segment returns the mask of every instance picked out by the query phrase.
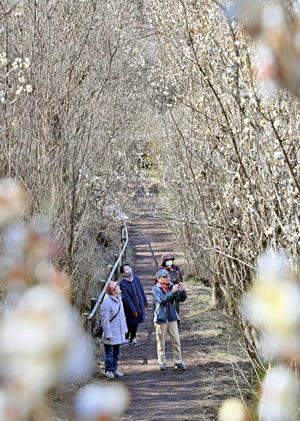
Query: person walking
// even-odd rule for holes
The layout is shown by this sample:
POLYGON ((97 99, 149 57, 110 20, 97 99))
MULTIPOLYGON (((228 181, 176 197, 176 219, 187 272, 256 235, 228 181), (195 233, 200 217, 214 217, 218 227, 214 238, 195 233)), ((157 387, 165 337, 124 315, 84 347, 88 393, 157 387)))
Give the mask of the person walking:
POLYGON ((154 316, 153 320, 156 333, 157 350, 159 369, 163 371, 166 370, 165 342, 167 333, 169 334, 172 344, 174 365, 174 369, 182 371, 186 370, 186 366, 182 363, 181 349, 178 326, 177 321, 180 320, 179 316, 174 306, 175 298, 180 302, 186 301, 187 296, 186 292, 183 288, 182 282, 175 285, 171 282, 169 272, 165 269, 161 269, 155 274, 158 281, 152 289, 153 302, 154 308, 154 316))
POLYGON ((127 327, 122 300, 120 295, 121 291, 117 282, 110 281, 106 287, 106 296, 101 306, 101 319, 103 328, 103 332, 101 340, 104 345, 105 371, 106 375, 109 379, 114 379, 115 376, 121 377, 125 374, 118 370, 118 362, 119 360, 121 343, 125 342, 125 335, 127 332, 127 327))
POLYGON ((120 271, 123 277, 120 283, 120 285, 128 330, 126 337, 127 342, 125 342, 125 345, 135 346, 139 346, 140 344, 136 339, 136 335, 138 327, 140 323, 144 322, 145 318, 145 310, 148 306, 148 302, 141 282, 138 276, 134 275, 132 270, 129 264, 125 263, 120 267, 120 271))
MULTIPOLYGON (((161 269, 166 269, 168 272, 170 276, 170 280, 173 284, 177 284, 181 282, 183 282, 183 273, 181 268, 174 263, 175 257, 170 253, 166 253, 162 255, 161 260, 161 269)), ((179 316, 179 303, 178 296, 176 296, 174 302, 174 306, 179 316)), ((155 283, 155 284, 158 282, 157 277, 155 283)), ((179 320, 178 322, 178 328, 179 326, 179 320)))

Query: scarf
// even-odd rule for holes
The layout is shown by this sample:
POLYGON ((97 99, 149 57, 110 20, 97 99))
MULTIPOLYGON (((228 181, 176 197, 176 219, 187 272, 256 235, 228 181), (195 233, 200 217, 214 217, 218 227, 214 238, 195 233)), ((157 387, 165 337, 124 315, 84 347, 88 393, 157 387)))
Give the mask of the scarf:
POLYGON ((170 284, 166 285, 160 282, 159 283, 162 288, 165 294, 166 293, 169 291, 169 285, 170 284))

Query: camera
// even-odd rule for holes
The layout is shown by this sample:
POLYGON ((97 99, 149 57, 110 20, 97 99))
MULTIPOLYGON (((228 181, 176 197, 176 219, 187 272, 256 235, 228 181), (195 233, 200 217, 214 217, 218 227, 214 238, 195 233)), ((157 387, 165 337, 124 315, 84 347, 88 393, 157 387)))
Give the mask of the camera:
POLYGON ((180 283, 181 282, 180 278, 179 273, 178 271, 170 271, 169 274, 171 282, 175 285, 180 283))

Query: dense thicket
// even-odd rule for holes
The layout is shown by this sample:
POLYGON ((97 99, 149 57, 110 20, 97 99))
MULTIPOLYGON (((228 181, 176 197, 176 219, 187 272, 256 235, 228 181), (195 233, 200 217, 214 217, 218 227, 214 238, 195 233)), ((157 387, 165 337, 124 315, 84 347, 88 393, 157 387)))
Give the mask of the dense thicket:
MULTIPOLYGON (((255 44, 245 32, 242 25, 224 13, 223 8, 215 1, 153 0, 151 4, 151 22, 156 34, 157 51, 155 64, 152 68, 151 83, 157 94, 157 102, 161 108, 160 120, 161 136, 153 135, 153 143, 160 182, 162 205, 170 225, 180 240, 186 259, 188 272, 210 282, 214 287, 214 301, 222 301, 231 312, 239 315, 239 300, 242 294, 251 283, 251 277, 257 257, 267 248, 284 248, 296 255, 299 251, 299 177, 300 173, 299 150, 299 104, 287 91, 278 91, 262 81, 266 76, 261 70, 269 52, 264 50, 263 60, 259 57, 255 44)), ((250 349, 255 342, 249 335, 247 341, 250 349)), ((273 23, 271 14, 268 22, 269 28, 273 23)))
MULTIPOLYGON (((24 0, 21 4, 14 1, 1 2, 0 63, 0 98, 1 114, 0 175, 20 179, 31 196, 30 216, 46 211, 61 245, 59 265, 73 275, 73 300, 83 307, 91 278, 100 259, 94 252, 97 235, 102 245, 122 214, 133 215, 138 211, 133 199, 136 188, 142 184, 142 168, 146 162, 152 161, 160 187, 160 206, 181 244, 186 258, 186 271, 213 284, 215 302, 223 302, 232 313, 239 314, 238 302, 245 289, 249 286, 257 257, 266 247, 285 248, 293 254, 299 253, 299 114, 299 103, 285 90, 278 91, 263 83, 274 69, 268 61, 269 52, 260 40, 255 44, 245 32, 243 26, 218 2, 210 0, 175 0, 123 1, 67 0, 36 1, 24 0), (257 43, 263 52, 261 60, 256 48, 257 43)), ((288 47, 291 38, 286 28, 297 28, 297 15, 291 2, 284 2, 288 25, 280 33, 276 16, 268 21, 268 28, 275 25, 276 32, 269 38, 288 63, 294 63, 288 47)), ((292 71, 281 62, 276 75, 297 95, 292 71)), ((250 19, 249 27, 258 31, 261 24, 250 19)), ((100 266, 106 259, 102 251, 100 266)))
POLYGON ((0 15, 1 24, 0 43, 1 48, 0 91, 1 108, 0 125, 0 176, 16 177, 23 183, 31 198, 30 216, 46 212, 50 218, 52 227, 61 244, 59 263, 60 267, 69 271, 73 279, 73 300, 78 301, 97 265, 105 262, 105 252, 95 255, 94 251, 97 237, 103 239, 114 230, 123 212, 131 216, 135 211, 132 201, 137 179, 141 182, 140 163, 144 145, 140 142, 145 106, 145 89, 134 54, 140 38, 140 17, 139 2, 61 0, 53 1, 25 1, 21 2, 7 1, 1 2, 0 15))

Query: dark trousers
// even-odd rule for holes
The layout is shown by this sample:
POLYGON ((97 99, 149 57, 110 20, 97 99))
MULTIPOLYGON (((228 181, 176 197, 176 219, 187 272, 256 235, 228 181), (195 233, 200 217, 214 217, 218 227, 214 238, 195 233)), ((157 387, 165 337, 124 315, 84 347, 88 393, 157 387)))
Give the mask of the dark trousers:
POLYGON ((105 372, 114 372, 116 371, 118 367, 118 363, 120 352, 120 344, 114 345, 104 344, 104 349, 105 353, 104 357, 105 361, 105 372))
POLYGON ((138 325, 133 325, 135 326, 126 326, 128 327, 128 331, 126 335, 126 339, 132 340, 136 337, 136 333, 138 328, 138 325))

